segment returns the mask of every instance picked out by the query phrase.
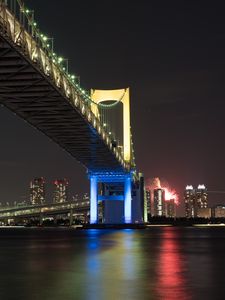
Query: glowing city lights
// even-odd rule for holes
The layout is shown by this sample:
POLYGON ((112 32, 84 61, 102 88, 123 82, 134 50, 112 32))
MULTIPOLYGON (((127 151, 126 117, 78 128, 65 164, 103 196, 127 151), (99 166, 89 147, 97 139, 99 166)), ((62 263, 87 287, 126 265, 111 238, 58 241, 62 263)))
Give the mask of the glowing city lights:
POLYGON ((191 185, 187 185, 186 188, 186 190, 193 190, 193 186, 191 185))
POLYGON ((206 189, 205 185, 203 184, 199 184, 198 187, 199 191, 201 189, 205 190, 203 189, 206 189))

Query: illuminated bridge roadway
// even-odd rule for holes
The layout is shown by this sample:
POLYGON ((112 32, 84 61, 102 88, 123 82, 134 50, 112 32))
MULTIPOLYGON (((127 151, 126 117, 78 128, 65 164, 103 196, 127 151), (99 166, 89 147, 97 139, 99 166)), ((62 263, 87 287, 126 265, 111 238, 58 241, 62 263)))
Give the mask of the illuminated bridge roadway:
POLYGON ((104 192, 98 187, 104 185, 105 196, 104 200, 121 200, 121 193, 118 199, 112 198, 109 191, 122 184, 124 188, 123 192, 124 210, 123 223, 133 223, 131 209, 132 201, 131 197, 132 185, 137 178, 132 145, 130 123, 130 107, 129 88, 113 90, 93 90, 89 93, 82 88, 77 77, 69 73, 67 61, 54 52, 52 38, 49 38, 40 31, 34 19, 34 12, 26 8, 23 2, 19 0, 0 0, 0 103, 43 133, 65 150, 86 168, 90 182, 90 223, 98 223, 97 206, 99 192, 104 197, 104 192), (123 137, 119 141, 114 129, 115 124, 110 123, 110 118, 106 119, 106 114, 115 106, 121 104, 123 108, 123 127, 121 131, 123 137))
POLYGON ((87 220, 88 214, 89 216, 90 201, 86 200, 81 202, 69 202, 39 205, 21 206, 6 207, 0 209, 0 221, 4 221, 6 224, 10 219, 15 221, 21 219, 40 218, 40 223, 42 223, 43 218, 53 216, 65 215, 69 215, 71 225, 75 216, 83 216, 87 220))

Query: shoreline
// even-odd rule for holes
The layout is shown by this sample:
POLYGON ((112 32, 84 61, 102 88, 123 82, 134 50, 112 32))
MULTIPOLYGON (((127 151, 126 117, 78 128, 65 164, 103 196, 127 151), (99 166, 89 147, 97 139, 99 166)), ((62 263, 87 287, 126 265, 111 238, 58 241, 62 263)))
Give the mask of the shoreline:
POLYGON ((154 224, 149 223, 147 224, 85 224, 81 225, 63 226, 40 226, 12 225, 0 226, 0 230, 3 229, 22 229, 26 228, 35 229, 72 229, 79 230, 100 229, 113 229, 111 230, 118 229, 136 229, 140 230, 153 228, 160 227, 193 227, 200 228, 221 227, 219 228, 225 227, 225 223, 209 223, 201 224, 203 223, 183 224, 154 224))

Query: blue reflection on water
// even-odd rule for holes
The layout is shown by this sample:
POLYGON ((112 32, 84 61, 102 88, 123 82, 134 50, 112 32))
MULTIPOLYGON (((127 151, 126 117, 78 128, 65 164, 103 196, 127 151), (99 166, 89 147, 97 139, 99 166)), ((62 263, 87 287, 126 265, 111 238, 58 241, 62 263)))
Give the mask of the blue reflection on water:
POLYGON ((89 242, 87 245, 89 249, 97 249, 98 247, 98 246, 97 242, 89 242))
POLYGON ((1 267, 0 278, 0 299, 19 299, 75 300, 125 300, 145 300, 208 299, 222 299, 221 295, 225 294, 224 278, 225 274, 225 229, 169 228, 152 228, 148 230, 90 230, 78 231, 62 229, 50 230, 46 229, 12 230, 0 231, 0 263, 1 267))
POLYGON ((139 272, 138 268, 140 268, 139 262, 140 262, 139 256, 142 255, 140 249, 140 243, 135 240, 135 231, 131 229, 124 229, 126 230, 104 231, 99 232, 97 231, 93 231, 87 234, 92 238, 87 241, 86 263, 85 270, 88 288, 86 290, 86 299, 109 299, 109 294, 112 300, 113 299, 133 299, 138 297, 139 291, 136 284, 137 277, 140 272, 139 272))

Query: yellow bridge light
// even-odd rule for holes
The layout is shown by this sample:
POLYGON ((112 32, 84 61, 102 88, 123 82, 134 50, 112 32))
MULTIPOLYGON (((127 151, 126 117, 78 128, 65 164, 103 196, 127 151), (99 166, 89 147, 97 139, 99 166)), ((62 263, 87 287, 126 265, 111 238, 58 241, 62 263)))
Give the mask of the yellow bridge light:
MULTIPOLYGON (((99 112, 98 108, 96 104, 107 101, 112 101, 112 99, 116 101, 120 101, 123 105, 123 136, 124 156, 124 160, 129 163, 130 162, 131 152, 131 142, 130 121, 130 105, 129 88, 125 88, 127 89, 105 90, 91 90, 91 98, 95 103, 91 103, 91 109, 92 111, 95 115, 97 117, 99 116, 99 112)), ((109 132, 110 136, 111 132, 109 132)))
MULTIPOLYGON (((58 63, 61 63, 63 60, 63 58, 61 57, 58 58, 58 63)), ((53 55, 54 55, 54 54, 53 53, 53 55)))

